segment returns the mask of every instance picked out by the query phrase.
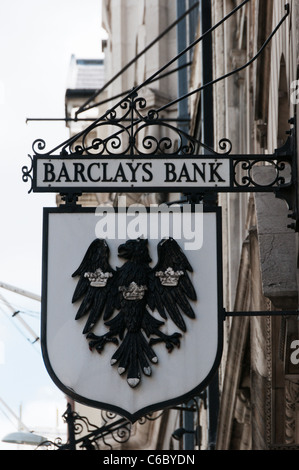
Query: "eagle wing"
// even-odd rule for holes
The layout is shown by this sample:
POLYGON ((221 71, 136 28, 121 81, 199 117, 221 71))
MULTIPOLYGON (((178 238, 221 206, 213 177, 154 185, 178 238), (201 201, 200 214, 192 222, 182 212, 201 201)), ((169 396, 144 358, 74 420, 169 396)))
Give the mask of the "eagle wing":
POLYGON ((158 262, 152 271, 149 286, 150 293, 149 298, 149 306, 151 310, 157 309, 162 318, 167 319, 167 314, 181 331, 186 332, 186 325, 183 316, 183 314, 191 318, 195 318, 195 314, 189 300, 196 301, 197 297, 194 287, 187 272, 193 273, 193 269, 184 253, 177 242, 172 238, 168 238, 161 241, 158 245, 158 262))
POLYGON ((80 265, 72 275, 73 278, 80 276, 72 298, 72 303, 82 300, 76 315, 76 320, 82 318, 84 315, 89 314, 83 332, 84 334, 90 332, 94 326, 99 321, 104 311, 104 320, 108 318, 117 306, 118 296, 111 295, 113 288, 116 271, 109 265, 109 256, 110 252, 109 247, 106 241, 102 239, 95 239, 90 245, 87 250, 80 265))

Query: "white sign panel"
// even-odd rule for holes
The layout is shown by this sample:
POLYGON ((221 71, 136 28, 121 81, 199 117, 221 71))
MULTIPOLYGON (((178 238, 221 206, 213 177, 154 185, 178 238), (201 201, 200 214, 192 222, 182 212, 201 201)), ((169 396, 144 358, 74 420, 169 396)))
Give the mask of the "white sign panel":
POLYGON ((60 192, 74 190, 103 192, 110 191, 125 190, 136 191, 140 189, 165 191, 196 188, 230 187, 230 160, 223 158, 186 157, 182 159, 153 157, 149 158, 116 158, 110 157, 106 159, 84 157, 80 158, 62 158, 56 157, 48 158, 35 156, 34 191, 55 191, 60 192))
POLYGON ((42 296, 42 347, 44 360, 50 375, 59 388, 75 400, 94 407, 111 410, 134 421, 148 412, 181 403, 195 395, 205 388, 218 368, 222 351, 222 298, 220 245, 218 241, 220 226, 219 210, 211 212, 192 211, 186 207, 174 213, 162 211, 126 211, 79 209, 74 213, 60 209, 44 209, 43 291, 42 296))

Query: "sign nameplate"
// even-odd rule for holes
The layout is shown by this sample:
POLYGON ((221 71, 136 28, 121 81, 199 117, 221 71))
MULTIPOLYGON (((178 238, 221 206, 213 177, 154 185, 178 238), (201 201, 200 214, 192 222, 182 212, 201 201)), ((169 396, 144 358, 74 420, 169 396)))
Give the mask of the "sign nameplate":
POLYGON ((73 192, 77 191, 88 192, 111 192, 119 190, 133 191, 142 190, 163 191, 168 192, 172 190, 180 191, 222 187, 230 187, 230 160, 223 158, 205 158, 201 156, 178 158, 153 157, 131 158, 127 157, 115 158, 111 157, 103 158, 79 157, 43 157, 39 156, 34 158, 34 170, 33 192, 73 192))

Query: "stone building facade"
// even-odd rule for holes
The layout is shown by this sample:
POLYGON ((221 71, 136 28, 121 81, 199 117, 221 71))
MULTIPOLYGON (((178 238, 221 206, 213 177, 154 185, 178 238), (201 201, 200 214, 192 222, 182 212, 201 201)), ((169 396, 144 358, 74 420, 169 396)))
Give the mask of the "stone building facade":
MULTIPOLYGON (((290 211, 285 202, 271 193, 218 194, 218 205, 222 207, 223 241, 223 279, 224 307, 227 312, 248 312, 248 315, 228 316, 224 323, 224 344, 222 360, 217 375, 217 397, 209 397, 208 391, 195 399, 195 411, 165 410, 145 422, 134 425, 130 439, 115 448, 150 449, 194 448, 199 449, 236 450, 299 449, 299 352, 299 324, 297 315, 284 315, 285 311, 296 311, 298 307, 297 267, 297 233, 291 225, 290 211), (187 427, 196 431, 198 440, 175 441, 171 435, 176 428, 187 427), (213 409, 217 411, 217 425, 211 430, 211 413, 213 409), (250 315, 250 312, 264 312, 263 315, 250 315)), ((287 9, 285 0, 250 0, 211 34, 213 50, 213 78, 221 77, 247 63, 260 49, 288 11, 288 15, 262 53, 250 66, 213 86, 214 148, 225 137, 231 140, 234 154, 271 154, 285 143, 288 129, 296 127, 298 77, 299 41, 299 6, 297 0, 289 0, 287 9)), ((105 51, 105 70, 107 82, 133 60, 132 65, 114 80, 105 91, 105 98, 113 98, 139 84, 178 54, 178 35, 184 34, 187 45, 202 33, 198 2, 197 15, 187 16, 185 32, 175 27, 135 62, 133 59, 177 18, 176 2, 172 0, 103 0, 103 24, 108 36, 105 51)), ((180 96, 179 74, 173 73, 146 86, 142 93, 151 109, 180 96)), ((202 50, 200 42, 190 56, 192 63, 183 78, 189 92, 202 85, 202 50)), ((216 24, 243 2, 239 0, 211 0, 212 24, 216 24)), ((202 121, 200 94, 194 94, 188 102, 189 132, 194 134, 202 121)), ((136 194, 128 196, 127 203, 159 201, 160 195, 136 194)), ((273 169, 270 165, 261 165, 254 171, 258 181, 267 182, 273 169)), ((170 109, 167 117, 176 118, 181 110, 176 106, 170 109)), ((177 3, 186 9, 197 3, 182 0, 177 3)), ((105 203, 104 196, 94 195, 92 202, 105 203)), ((89 197, 83 195, 82 204, 90 204, 89 197)), ((116 195, 110 194, 105 197, 114 202, 116 195)), ((71 105, 68 95, 67 106, 71 105)))
MULTIPOLYGON (((222 363, 219 371, 220 405, 216 449, 249 449, 290 448, 298 446, 298 418, 299 366, 290 361, 292 341, 298 337, 298 316, 270 316, 236 317, 226 320, 225 329, 227 337, 222 363)), ((285 202, 271 194, 257 193, 253 195, 222 195, 219 202, 223 209, 224 229, 223 233, 224 251, 225 306, 228 311, 296 311, 298 304, 297 271, 297 235, 290 225, 290 212, 285 202)), ((224 135, 232 140, 234 153, 249 154, 271 154, 285 143, 288 137, 286 133, 292 126, 289 121, 295 116, 297 106, 291 98, 292 85, 297 79, 298 55, 298 5, 294 2, 288 2, 289 15, 263 53, 251 66, 229 79, 215 86, 214 104, 216 131, 216 142, 224 135)), ((251 1, 224 25, 214 37, 214 74, 219 76, 244 64, 256 54, 286 13, 285 1, 251 1)), ((235 7, 236 2, 224 1, 213 1, 214 23, 235 7)), ((272 170, 266 165, 257 169, 259 179, 266 182, 272 170)))

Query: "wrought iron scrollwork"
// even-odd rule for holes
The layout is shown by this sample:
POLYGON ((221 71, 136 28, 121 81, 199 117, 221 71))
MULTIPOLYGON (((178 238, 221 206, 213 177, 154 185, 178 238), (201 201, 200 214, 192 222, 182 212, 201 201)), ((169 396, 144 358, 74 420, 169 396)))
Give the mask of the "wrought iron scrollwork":
MULTIPOLYGON (((63 443, 60 437, 55 439, 55 441, 45 441, 37 447, 47 446, 48 449, 69 450, 75 450, 78 448, 85 450, 113 450, 113 442, 117 445, 122 445, 129 441, 132 434, 133 426, 131 422, 113 412, 101 410, 101 426, 99 427, 91 423, 87 417, 80 415, 74 411, 69 403, 62 417, 68 427, 68 443, 63 443)), ((149 414, 139 419, 138 422, 141 426, 148 421, 153 421, 161 418, 164 414, 166 410, 149 414)))
POLYGON ((273 158, 265 158, 249 159, 242 158, 233 160, 234 182, 234 186, 237 188, 256 188, 260 190, 270 188, 280 188, 291 184, 291 162, 285 160, 273 160, 273 158), (268 182, 258 182, 258 177, 254 174, 256 169, 262 165, 266 166, 274 171, 267 173, 268 177, 268 182))
POLYGON ((30 181, 31 185, 28 191, 28 193, 32 192, 33 188, 33 178, 32 174, 33 170, 33 160, 31 156, 29 154, 28 156, 30 159, 31 164, 29 168, 27 167, 29 166, 23 166, 22 169, 22 178, 23 182, 28 183, 26 182, 30 181))
POLYGON ((148 421, 155 421, 163 417, 164 415, 167 411, 167 409, 164 409, 157 412, 152 412, 145 415, 138 420, 138 423, 141 425, 145 424, 148 421))
MULTIPOLYGON (((109 411, 102 410, 101 413, 102 421, 104 424, 104 426, 112 425, 111 431, 109 435, 110 439, 119 444, 124 444, 130 439, 131 435, 132 425, 129 421, 125 420, 120 425, 113 428, 113 423, 117 422, 121 418, 117 414, 109 411)), ((103 443, 108 447, 112 449, 112 445, 105 440, 105 436, 101 436, 103 443)))
POLYGON ((86 129, 51 151, 45 152, 46 145, 43 139, 35 140, 32 147, 34 154, 38 156, 52 156, 58 149, 61 156, 92 156, 96 157, 105 156, 156 156, 188 156, 200 153, 203 149, 212 155, 229 155, 233 146, 228 139, 222 139, 219 143, 219 153, 168 122, 154 109, 147 110, 147 101, 135 93, 131 93, 116 109, 108 110, 104 118, 96 121, 86 129))
POLYGON ((46 446, 50 450, 55 448, 59 450, 75 450, 78 448, 85 450, 113 450, 113 441, 118 445, 124 444, 129 441, 135 425, 144 425, 149 422, 155 421, 163 418, 171 410, 178 410, 180 413, 186 411, 195 413, 195 419, 198 425, 199 411, 198 399, 202 398, 206 410, 206 392, 204 392, 198 397, 194 397, 189 402, 170 408, 165 408, 159 411, 151 412, 143 416, 134 424, 117 414, 107 410, 101 410, 100 415, 101 426, 100 427, 90 422, 88 418, 80 415, 76 412, 72 410, 72 405, 68 403, 67 408, 62 417, 68 427, 68 443, 62 443, 62 439, 59 437, 52 441, 47 440, 41 443, 37 448, 46 446))
POLYGON ((62 417, 64 420, 68 427, 68 442, 62 443, 61 437, 52 442, 50 440, 43 443, 38 447, 46 445, 49 448, 55 448, 59 450, 75 450, 78 448, 85 450, 112 450, 112 440, 118 444, 122 444, 128 441, 131 435, 131 430, 132 424, 127 420, 111 412, 102 410, 101 413, 101 426, 93 425, 86 416, 82 416, 73 410, 69 403, 62 417))

